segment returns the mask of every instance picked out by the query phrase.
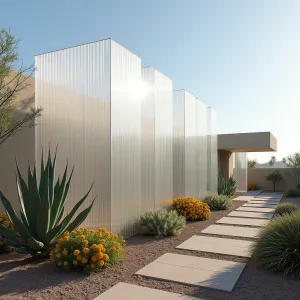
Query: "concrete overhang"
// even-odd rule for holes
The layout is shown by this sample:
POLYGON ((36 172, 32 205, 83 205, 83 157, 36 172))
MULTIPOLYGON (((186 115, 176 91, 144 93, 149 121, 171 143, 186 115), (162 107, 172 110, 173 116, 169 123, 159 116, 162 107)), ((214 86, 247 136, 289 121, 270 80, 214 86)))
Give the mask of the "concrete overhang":
POLYGON ((224 150, 232 152, 258 152, 277 151, 277 139, 273 136, 271 132, 252 132, 248 133, 244 133, 224 134, 218 134, 218 150, 224 150))

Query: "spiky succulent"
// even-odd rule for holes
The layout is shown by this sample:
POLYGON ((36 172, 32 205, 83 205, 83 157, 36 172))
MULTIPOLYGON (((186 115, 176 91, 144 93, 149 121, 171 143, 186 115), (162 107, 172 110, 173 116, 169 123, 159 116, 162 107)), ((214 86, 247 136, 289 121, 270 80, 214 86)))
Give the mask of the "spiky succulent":
POLYGON ((7 214, 16 231, 13 232, 7 229, 4 225, 0 223, 0 228, 1 240, 8 245, 16 248, 16 251, 37 256, 46 256, 58 237, 65 231, 72 231, 84 221, 93 207, 94 199, 89 207, 85 209, 74 218, 78 210, 90 193, 92 185, 86 194, 63 219, 64 209, 74 168, 74 166, 69 177, 67 179, 68 165, 66 165, 62 179, 58 178, 54 185, 55 175, 56 152, 53 161, 49 150, 46 166, 44 166, 43 157, 41 158, 40 179, 39 184, 37 179, 36 166, 33 167, 33 172, 28 166, 28 180, 27 185, 23 179, 17 163, 17 185, 18 193, 21 209, 19 218, 16 213, 9 200, 0 191, 0 198, 5 208, 7 214))

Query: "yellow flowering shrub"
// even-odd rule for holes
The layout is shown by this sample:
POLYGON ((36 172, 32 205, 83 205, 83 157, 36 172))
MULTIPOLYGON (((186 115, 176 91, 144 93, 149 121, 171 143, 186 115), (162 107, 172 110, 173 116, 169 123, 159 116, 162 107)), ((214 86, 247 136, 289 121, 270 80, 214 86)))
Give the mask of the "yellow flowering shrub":
POLYGON ((248 190, 256 190, 257 188, 255 184, 248 184, 248 190))
POLYGON ((185 216, 187 220, 205 220, 209 219, 211 212, 209 206, 205 203, 199 200, 192 198, 178 198, 173 200, 172 206, 175 211, 180 215, 185 216))
MULTIPOLYGON (((8 217, 7 214, 3 213, 1 214, 0 215, 0 223, 8 229, 9 229, 13 231, 14 230, 13 226, 8 217)), ((3 252, 5 252, 9 250, 9 246, 4 243, 1 239, 1 233, 0 236, 0 253, 3 252)))
POLYGON ((99 271, 110 264, 113 264, 122 258, 124 252, 123 248, 125 245, 125 241, 122 237, 112 233, 103 228, 99 228, 97 231, 90 228, 78 228, 70 233, 66 232, 58 239, 54 249, 50 252, 50 258, 58 267, 67 269, 76 268, 83 269, 85 273, 91 273, 95 271, 99 271))

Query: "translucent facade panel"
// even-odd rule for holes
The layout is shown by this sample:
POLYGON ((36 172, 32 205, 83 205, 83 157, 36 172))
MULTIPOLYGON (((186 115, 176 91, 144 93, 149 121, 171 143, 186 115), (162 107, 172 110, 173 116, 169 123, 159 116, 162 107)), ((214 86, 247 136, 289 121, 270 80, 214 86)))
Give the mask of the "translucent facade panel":
POLYGON ((185 96, 185 91, 182 90, 178 91, 173 91, 173 196, 174 198, 185 197, 185 96))
POLYGON ((198 198, 203 199, 207 194, 207 108, 206 104, 196 98, 196 118, 197 122, 196 135, 196 142, 197 148, 196 152, 197 158, 197 184, 198 184, 197 188, 198 198))
POLYGON ((140 215, 141 191, 141 95, 139 91, 141 80, 141 59, 123 47, 115 42, 111 40, 111 215, 112 231, 120 233, 126 236, 131 236, 138 232, 138 219, 140 215))
POLYGON ((233 162, 234 167, 233 172, 233 176, 236 181, 237 188, 236 189, 237 192, 246 192, 247 190, 247 185, 248 179, 247 181, 248 172, 247 153, 245 152, 236 152, 238 153, 234 153, 233 162))
POLYGON ((142 138, 144 145, 142 145, 142 170, 143 174, 142 179, 142 189, 143 205, 152 206, 148 201, 154 202, 154 209, 170 206, 172 201, 173 189, 173 166, 172 151, 173 131, 173 109, 172 86, 172 81, 164 75, 151 67, 142 69, 142 77, 145 82, 145 87, 147 90, 147 95, 142 102, 142 138), (154 164, 149 164, 149 160, 152 162, 154 158, 154 164), (154 191, 154 196, 151 200, 152 194, 154 191))
POLYGON ((208 106, 207 113, 207 189, 208 193, 217 193, 218 189, 218 142, 217 136, 218 132, 217 113, 215 110, 208 106))
POLYGON ((93 209, 84 224, 94 227, 103 226, 111 229, 110 175, 110 75, 111 45, 110 40, 105 40, 36 56, 35 61, 36 70, 35 75, 35 102, 37 107, 43 107, 42 117, 38 121, 36 128, 36 152, 36 161, 39 162, 42 156, 42 147, 46 153, 50 144, 53 153, 58 144, 57 169, 56 175, 62 175, 67 161, 69 162, 69 172, 74 164, 75 168, 66 205, 66 211, 70 211, 76 202, 82 198, 94 181, 94 186, 86 202, 85 207, 90 204, 93 198, 97 196, 93 209))
POLYGON ((197 172, 198 174, 197 161, 197 120, 196 115, 197 117, 196 99, 193 95, 185 91, 185 195, 188 197, 192 197, 199 198, 198 191, 198 179, 197 172))

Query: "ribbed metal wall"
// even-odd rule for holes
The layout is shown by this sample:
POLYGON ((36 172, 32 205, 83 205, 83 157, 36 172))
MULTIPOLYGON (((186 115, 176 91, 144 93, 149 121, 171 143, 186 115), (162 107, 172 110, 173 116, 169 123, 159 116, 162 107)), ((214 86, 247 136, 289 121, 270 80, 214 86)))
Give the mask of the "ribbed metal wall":
POLYGON ((173 91, 173 196, 174 198, 185 197, 185 90, 180 90, 178 91, 173 91))
POLYGON ((173 189, 173 152, 172 148, 173 134, 173 109, 172 86, 172 81, 164 75, 153 68, 149 67, 142 69, 142 77, 147 90, 145 99, 142 102, 142 138, 144 145, 142 145, 142 190, 143 206, 152 209, 157 209, 161 207, 169 207, 172 201, 173 189), (153 202, 154 195, 154 207, 149 203, 153 202))
POLYGON ((205 103, 198 99, 196 99, 196 113, 197 125, 196 134, 197 138, 196 143, 197 148, 196 152, 197 158, 197 184, 198 184, 197 188, 198 198, 203 199, 207 194, 207 107, 205 103))
POLYGON ((140 91, 141 79, 141 59, 123 47, 115 42, 111 40, 111 225, 112 231, 120 233, 126 236, 132 236, 137 232, 138 228, 137 223, 140 215, 141 195, 141 95, 140 91))
POLYGON ((218 135, 217 128, 217 112, 209 106, 207 112, 207 187, 208 193, 217 193, 218 189, 218 150, 217 133, 218 135))
POLYGON ((233 176, 236 181, 237 186, 236 189, 237 192, 246 192, 247 190, 247 184, 248 180, 247 178, 248 174, 247 157, 247 152, 236 152, 238 153, 234 153, 234 163, 233 176))
POLYGON ((62 175, 68 159, 70 171, 75 164, 75 170, 66 206, 66 211, 70 211, 78 200, 86 193, 94 180, 94 186, 85 206, 89 205, 93 197, 97 196, 94 207, 85 224, 93 227, 100 226, 111 227, 110 178, 110 77, 111 44, 109 39, 98 42, 84 45, 36 56, 35 61, 36 70, 35 75, 36 80, 35 85, 36 90, 35 101, 37 107, 41 106, 44 110, 36 128, 36 161, 40 163, 42 146, 46 154, 50 142, 52 150, 58 145, 57 169, 56 175, 62 175))

